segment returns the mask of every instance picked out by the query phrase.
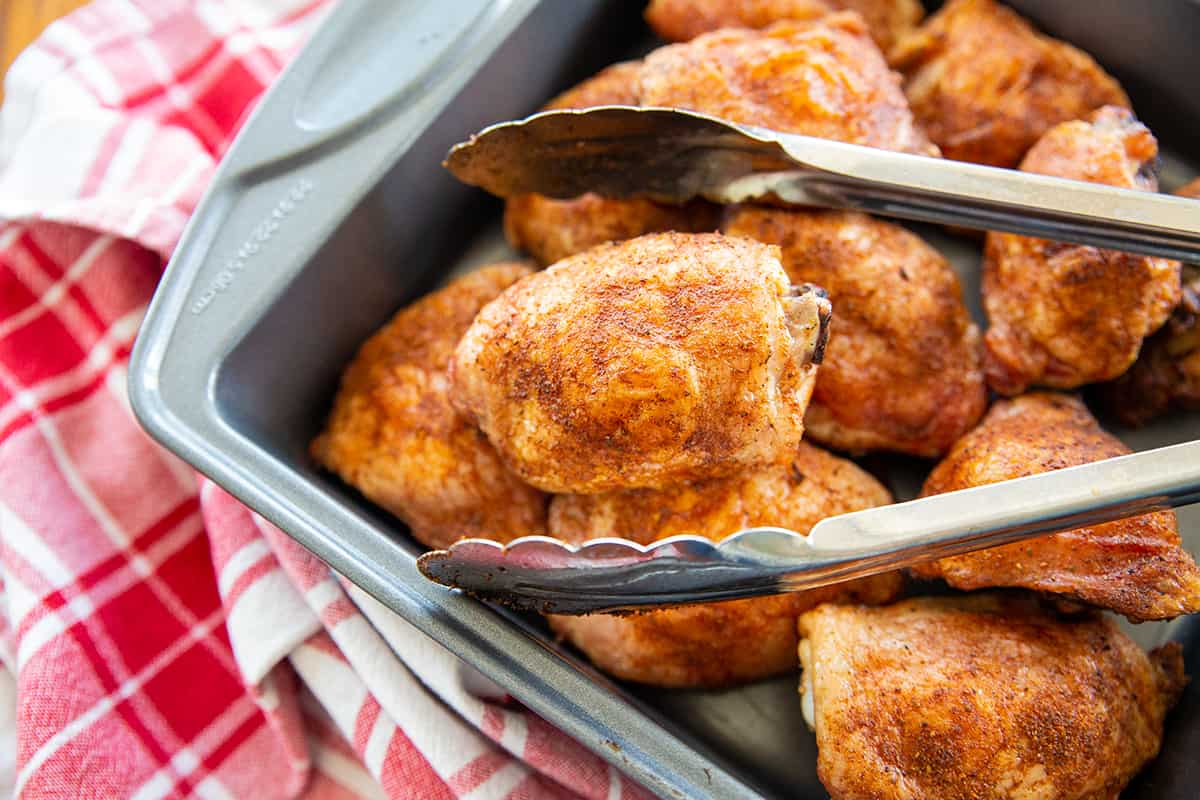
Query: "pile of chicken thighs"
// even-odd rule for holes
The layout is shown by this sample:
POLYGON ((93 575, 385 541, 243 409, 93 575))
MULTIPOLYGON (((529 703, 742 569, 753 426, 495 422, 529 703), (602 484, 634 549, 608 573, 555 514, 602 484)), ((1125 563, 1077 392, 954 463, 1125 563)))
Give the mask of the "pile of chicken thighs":
MULTIPOLYGON (((971 321, 957 276, 943 256, 906 227, 855 212, 584 197, 563 201, 532 195, 509 199, 504 220, 509 243, 532 259, 482 268, 409 305, 365 343, 345 374, 327 424, 311 448, 317 461, 406 522, 417 540, 436 548, 471 535, 499 540, 544 533, 572 543, 616 535, 645 543, 684 532, 719 539, 744 527, 774 524, 805 532, 824 517, 893 502, 889 489, 851 458, 884 451, 930 459, 927 496, 1127 454, 1074 391, 1093 383, 1090 397, 1127 425, 1200 405, 1200 277, 1172 261, 996 232, 983 241, 982 284, 986 331, 971 321)), ((1111 798, 1159 749, 1165 716, 1187 681, 1176 644, 1146 653, 1117 627, 1108 611, 1136 621, 1169 619, 1200 610, 1200 569, 1182 547, 1174 513, 1164 511, 932 562, 914 569, 806 592, 623 616, 551 617, 549 626, 615 677, 668 687, 723 687, 803 668, 801 703, 818 740, 818 774, 834 798, 1111 798)), ((1155 136, 1135 118, 1121 86, 1084 52, 1044 35, 995 0, 951 0, 928 20, 915 0, 652 0, 645 18, 666 44, 638 61, 619 63, 550 102, 551 109, 616 103, 681 107, 779 130, 1157 192, 1155 136)))

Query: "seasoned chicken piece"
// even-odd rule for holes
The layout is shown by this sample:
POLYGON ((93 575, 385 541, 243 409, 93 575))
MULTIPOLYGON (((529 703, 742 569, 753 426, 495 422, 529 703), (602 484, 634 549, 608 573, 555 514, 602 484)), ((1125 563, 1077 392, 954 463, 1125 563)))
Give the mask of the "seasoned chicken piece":
POLYGON ((735 122, 891 150, 936 155, 937 151, 915 124, 897 76, 888 67, 857 13, 836 13, 818 22, 780 22, 764 30, 726 29, 704 34, 686 43, 666 46, 650 53, 643 62, 638 93, 641 106, 673 106, 726 118, 735 122))
MULTIPOLYGON (((1175 514, 1168 511, 1087 527, 919 565, 912 572, 922 578, 943 578, 954 588, 969 590, 991 587, 1022 587, 1112 610, 1134 621, 1168 619, 1200 610, 1200 571, 1191 556, 1181 547, 1175 514)), ((1119 440, 1102 430, 1081 401, 1074 397, 1051 393, 1037 393, 995 403, 979 427, 960 440, 926 480, 922 495, 931 495, 993 483, 1119 456, 1131 452, 1119 440)))
POLYGON ((724 226, 725 233, 781 246, 784 267, 793 283, 812 282, 825 288, 837 313, 831 323, 831 337, 805 421, 807 437, 843 451, 890 450, 931 457, 940 455, 977 422, 986 408, 987 397, 981 363, 981 338, 964 305, 959 280, 945 259, 916 235, 899 226, 858 213, 802 211, 746 207, 734 211, 724 226))
MULTIPOLYGON (((590 657, 602 669, 618 678, 669 687, 725 686, 786 672, 796 668, 796 615, 820 603, 833 601, 886 602, 895 596, 903 580, 897 572, 844 584, 791 594, 654 611, 628 616, 550 617, 551 626, 590 657)), ((601 537, 622 536, 644 544, 679 534, 701 535, 717 541, 743 528, 762 525, 786 526, 804 534, 822 518, 892 502, 884 486, 853 463, 801 442, 793 461, 731 476, 659 490, 635 490, 588 496, 561 495, 552 499, 550 514, 550 534, 574 544, 601 537)))
MULTIPOLYGON (((506 237, 513 247, 527 252, 541 264, 546 265, 604 242, 628 239, 645 233, 674 230, 694 232, 713 231, 718 226, 719 208, 700 199, 683 206, 660 204, 644 198, 614 199, 590 193, 571 200, 556 200, 534 194, 511 197, 506 204, 504 222, 506 237)), ((613 65, 551 101, 545 109, 567 109, 606 105, 637 105, 636 84, 641 62, 631 61, 613 65)))
POLYGON ((899 39, 913 29, 924 17, 924 8, 918 0, 651 0, 645 12, 646 20, 658 36, 669 41, 687 41, 701 34, 725 27, 765 28, 776 22, 787 20, 802 21, 819 19, 835 10, 857 11, 864 19, 873 38, 884 53, 899 39))
MULTIPOLYGON (((1200 265, 1184 264, 1182 274, 1182 298, 1163 328, 1146 341, 1134 366, 1114 382, 1101 388, 1101 393, 1106 406, 1122 423, 1131 426, 1140 426, 1172 409, 1191 411, 1200 410, 1200 265)), ((1175 192, 1184 197, 1200 198, 1200 178, 1175 192)))
POLYGON ((1141 426, 1171 410, 1192 411, 1200 410, 1200 267, 1184 264, 1182 298, 1163 328, 1145 342, 1138 359, 1130 369, 1115 381, 1100 387, 1101 398, 1107 408, 1122 424, 1133 427, 1141 426))
MULTIPOLYGON (((674 106, 723 116, 734 121, 896 150, 936 155, 936 150, 915 126, 897 79, 867 35, 862 19, 853 14, 835 14, 816 24, 781 22, 766 31, 724 30, 652 52, 645 61, 616 64, 552 101, 547 108, 578 108, 608 104, 674 106)), ((700 199, 676 208, 641 198, 621 200, 590 194, 564 202, 530 194, 507 201, 504 230, 512 246, 530 252, 541 264, 549 264, 602 242, 628 239, 646 233, 666 231, 699 232, 716 230, 720 209, 700 199)))
MULTIPOLYGON (((1180 299, 1180 264, 1170 260, 1001 233, 987 234, 982 285, 984 304, 991 325, 985 336, 985 369, 989 384, 1000 393, 1015 396, 1031 385, 1071 388, 1118 377, 1135 361, 1144 338, 1161 327, 1180 299)), ((1028 152, 1020 168, 1025 171, 1148 191, 1158 188, 1154 168, 1158 152, 1155 137, 1126 110, 1109 106, 1094 113, 1087 121, 1072 121, 1053 128, 1028 152)))
POLYGON ((1126 784, 1160 749, 1165 714, 1178 700, 1187 681, 1180 646, 1173 642, 1146 655, 1110 618, 1093 613, 1065 618, 1021 593, 992 593, 966 596, 916 598, 884 607, 824 605, 799 617, 804 714, 816 732, 819 777, 834 800, 1114 800, 1126 784))
POLYGON ((598 247, 571 257, 520 282, 483 309, 458 346, 451 367, 454 403, 484 430, 508 466, 534 486, 556 493, 597 493, 620 488, 651 488, 730 474, 749 467, 788 460, 801 437, 802 423, 825 341, 829 305, 820 289, 790 286, 775 247, 715 234, 665 233, 598 247))
POLYGON ((1129 106, 1129 100, 1118 83, 1086 53, 1066 43, 1041 35, 1014 11, 993 0, 950 0, 920 28, 900 40, 888 55, 892 65, 906 76, 905 91, 918 121, 947 158, 1004 167, 1015 167, 1029 148, 1053 125, 1082 117, 1103 105, 1129 106))
POLYGON ((442 549, 463 536, 480 536, 504 541, 524 535, 544 534, 547 498, 509 472, 483 434, 451 407, 446 369, 457 342, 482 307, 532 270, 522 263, 502 263, 480 269, 424 297, 397 313, 385 326, 365 342, 344 375, 325 429, 311 445, 314 459, 408 524, 416 538, 428 546, 442 549))
POLYGON ((506 200, 504 219, 506 238, 514 248, 529 253, 540 265, 545 266, 604 242, 627 240, 647 233, 667 231, 698 232, 716 231, 720 215, 719 207, 699 199, 682 206, 673 206, 638 197, 626 199, 606 198, 591 192, 571 200, 557 200, 536 194, 519 195, 506 200))
POLYGON ((916 28, 925 16, 925 9, 920 0, 830 0, 835 9, 857 12, 863 17, 871 35, 885 56, 898 41, 916 28))
POLYGON ((642 65, 640 60, 631 60, 613 64, 553 98, 544 106, 544 110, 585 108, 604 105, 636 105, 638 78, 642 65))
POLYGON ((805 21, 818 20, 834 11, 832 2, 825 0, 650 0, 644 14, 646 21, 658 37, 670 42, 686 42, 700 35, 724 28, 741 28, 762 29, 781 21, 805 21))

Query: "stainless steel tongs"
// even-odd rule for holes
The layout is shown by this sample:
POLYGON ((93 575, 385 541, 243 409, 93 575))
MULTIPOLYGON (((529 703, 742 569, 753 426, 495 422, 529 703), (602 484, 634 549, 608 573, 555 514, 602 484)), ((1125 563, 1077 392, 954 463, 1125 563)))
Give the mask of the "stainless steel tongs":
POLYGON ((1200 261, 1200 214, 1193 200, 928 157, 898 153, 741 125, 701 114, 672 109, 608 106, 582 110, 551 111, 491 126, 450 150, 445 165, 459 179, 502 197, 532 192, 565 199, 591 192, 618 198, 641 194, 676 204, 700 196, 722 204, 766 199, 776 203, 858 209, 875 214, 989 230, 997 230, 1191 261, 1200 261))
MULTIPOLYGON (((578 111, 555 111, 493 126, 452 149, 445 163, 457 177, 502 196, 532 192, 567 199, 590 191, 618 198, 640 194, 675 203, 702 196, 722 204, 752 200, 859 209, 875 214, 997 230, 1200 262, 1200 205, 1196 201, 874 149, 738 125, 692 112, 614 106, 578 111)), ((805 535, 782 528, 749 528, 716 543, 700 536, 677 536, 644 546, 622 539, 598 539, 576 547, 548 537, 524 537, 506 545, 474 538, 423 556, 418 563, 425 577, 510 606, 550 613, 578 614, 749 597, 817 587, 1053 532, 1200 501, 1200 440, 991 485, 828 518, 805 535)))

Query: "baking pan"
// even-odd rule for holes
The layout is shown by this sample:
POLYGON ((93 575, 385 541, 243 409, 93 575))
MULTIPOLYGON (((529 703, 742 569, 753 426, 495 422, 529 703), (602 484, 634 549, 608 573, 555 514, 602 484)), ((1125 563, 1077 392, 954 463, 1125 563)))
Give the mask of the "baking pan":
MULTIPOLYGON (((663 797, 825 798, 815 774, 815 743, 801 719, 794 675, 729 691, 670 691, 614 684, 555 642, 538 620, 505 613, 425 582, 413 564, 420 549, 401 524, 313 465, 306 446, 323 421, 342 369, 360 342, 397 308, 454 273, 508 254, 499 231, 499 203, 454 181, 439 165, 448 147, 489 122, 529 114, 548 97, 606 64, 650 47, 638 2, 502 0, 343 0, 261 103, 228 154, 176 251, 139 335, 130 370, 130 396, 139 420, 156 439, 245 502, 408 621, 487 674, 522 702, 663 797)), ((1051 32, 1085 47, 1126 83, 1142 116, 1164 143, 1163 184, 1168 190, 1198 172, 1200 145, 1189 133, 1199 129, 1200 5, 1190 0, 1106 0, 1082 5, 1068 0, 1011 3, 1051 32)), ((1200 779, 1200 690, 1194 684, 1169 720, 1163 755, 1127 790, 1126 797, 1193 798, 1200 779)), ((1200 621, 1185 619, 1130 628, 1144 646, 1174 639, 1184 643, 1189 672, 1200 672, 1200 621)), ((920 231, 954 261, 978 317, 978 248, 930 229, 920 231)), ((1192 415, 1121 435, 1136 450, 1200 437, 1200 416, 1192 415)), ((900 498, 913 496, 929 464, 901 458, 872 459, 900 498)), ((1189 550, 1200 553, 1200 508, 1180 512, 1180 526, 1189 550)))

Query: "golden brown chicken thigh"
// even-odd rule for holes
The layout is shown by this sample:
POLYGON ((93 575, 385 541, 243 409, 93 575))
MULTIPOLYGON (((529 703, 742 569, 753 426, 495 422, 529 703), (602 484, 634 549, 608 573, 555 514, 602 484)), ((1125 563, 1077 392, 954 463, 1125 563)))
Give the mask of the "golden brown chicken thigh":
POLYGON ((602 197, 593 192, 568 200, 558 200, 535 194, 519 195, 506 200, 504 220, 506 237, 513 247, 527 253, 543 267, 608 241, 620 241, 653 232, 670 231, 696 232, 713 231, 718 227, 719 208, 704 201, 694 201, 682 206, 672 206, 640 197, 624 199, 602 197))
POLYGON ((818 19, 836 10, 857 11, 864 19, 872 37, 885 54, 896 41, 914 28, 924 16, 924 10, 919 0, 651 0, 645 12, 646 20, 658 36, 669 41, 687 41, 697 36, 720 28, 737 27, 760 29, 783 20, 802 21, 818 19))
MULTIPOLYGON (((886 602, 894 597, 902 584, 900 574, 892 573, 840 585, 784 595, 668 609, 627 616, 550 617, 552 627, 587 654, 599 667, 618 678, 669 687, 724 686, 786 672, 796 668, 796 615, 820 603, 833 601, 886 602)), ((550 534, 573 544, 600 537, 621 536, 645 544, 679 534, 695 534, 718 540, 747 526, 780 525, 805 533, 824 517, 889 503, 892 497, 878 481, 849 461, 801 443, 792 462, 749 471, 734 476, 657 490, 636 490, 588 496, 562 495, 552 499, 550 514, 550 534)))
POLYGON ((775 247, 716 234, 653 234, 579 253, 517 284, 483 309, 458 346, 451 367, 454 404, 480 425, 511 469, 535 486, 551 492, 596 493, 621 488, 651 488, 734 473, 747 467, 788 460, 800 439, 803 419, 825 342, 829 305, 820 290, 790 286, 775 247))
POLYGON ((1108 618, 1095 613, 1064 618, 1022 593, 991 593, 965 596, 916 598, 884 607, 824 605, 799 617, 803 704, 818 743, 818 774, 834 800, 1111 800, 1160 749, 1165 713, 1176 703, 1187 681, 1178 644, 1170 644, 1147 655, 1108 618))
POLYGON ((936 155, 937 151, 915 124, 897 76, 888 67, 857 13, 836 13, 816 22, 780 22, 764 30, 723 29, 653 51, 644 59, 639 78, 638 100, 643 106, 673 106, 726 118, 735 122, 891 150, 936 155))
MULTIPOLYGON (((577 108, 607 104, 674 106, 722 116, 737 122, 902 151, 936 155, 936 150, 915 126, 896 75, 890 71, 867 34, 863 20, 854 14, 835 14, 817 23, 780 23, 764 31, 741 29, 723 30, 652 52, 644 61, 616 64, 551 102, 547 108, 577 108)), ((715 230, 719 220, 719 208, 700 200, 677 208, 642 198, 616 199, 590 194, 566 202, 529 194, 508 200, 504 226, 509 241, 545 265, 603 242, 623 240, 646 233, 666 231, 698 232, 715 230)))
POLYGON ((833 5, 825 0, 650 0, 644 13, 646 21, 658 37, 670 42, 686 42, 700 35, 724 28, 741 28, 762 29, 781 21, 807 21, 818 20, 834 11, 833 5))
POLYGON ((1081 49, 1037 33, 1021 16, 994 0, 951 0, 919 28, 899 41, 889 54, 892 65, 906 76, 905 90, 916 118, 947 158, 1013 168, 1039 137, 1055 124, 1082 117, 1104 105, 1128 106, 1130 102, 1118 83, 1081 49))
MULTIPOLYGON (((1182 299, 1164 326, 1145 342, 1135 365, 1114 382, 1101 388, 1101 394, 1106 406, 1122 423, 1132 426, 1143 425, 1173 408, 1183 411, 1200 410, 1200 265, 1184 264, 1182 270, 1182 299)), ((1175 192, 1180 196, 1200 198, 1200 178, 1175 192)))
MULTIPOLYGON (((527 252, 543 266, 607 241, 618 241, 653 232, 674 230, 696 232, 716 230, 719 212, 717 207, 700 200, 681 206, 661 204, 644 198, 614 199, 590 193, 571 200, 557 200, 534 194, 512 197, 506 203, 504 222, 506 237, 514 248, 527 252)), ((600 105, 637 105, 636 86, 641 62, 631 61, 613 65, 551 101, 545 108, 549 110, 583 108, 600 105)))
POLYGON ((892 47, 902 38, 916 28, 925 16, 925 9, 920 0, 830 0, 835 9, 856 12, 862 16, 868 27, 870 34, 886 57, 892 47))
MULTIPOLYGON (((984 305, 991 325, 985 336, 985 369, 989 384, 1000 393, 1015 396, 1031 385, 1070 388, 1116 378, 1135 361, 1144 338, 1162 326, 1180 298, 1180 264, 1171 260, 1002 233, 987 234, 982 283, 984 305)), ((1029 152, 1020 167, 1024 171, 1154 192, 1158 183, 1152 170, 1158 153, 1155 137, 1125 109, 1106 107, 1087 120, 1064 123, 1049 131, 1029 152)))
MULTIPOLYGON (((920 578, 944 578, 952 587, 969 590, 991 587, 1022 587, 1112 610, 1136 621, 1171 618, 1200 610, 1200 569, 1181 545, 1174 512, 1168 511, 1087 527, 918 565, 911 571, 920 578)), ((977 428, 960 440, 928 478, 921 494, 930 495, 993 483, 1119 456, 1131 452, 1118 440, 1103 430, 1077 397, 1052 393, 1036 393, 997 402, 977 428)))
POLYGON ((835 311, 828 348, 805 420, 806 436, 828 446, 848 451, 889 450, 930 457, 940 455, 977 422, 985 410, 987 398, 981 363, 981 338, 964 305, 959 280, 946 260, 916 235, 899 226, 858 213, 802 211, 744 207, 734 211, 723 226, 726 233, 781 246, 784 267, 793 283, 812 282, 828 290, 835 311))
POLYGON ((482 433, 454 410, 449 402, 446 369, 455 347, 479 309, 532 270, 526 264, 506 263, 486 267, 459 279, 404 308, 364 344, 344 375, 325 429, 311 447, 315 460, 407 523, 418 540, 431 547, 445 547, 463 536, 481 536, 504 541, 520 536, 544 533, 547 498, 508 471, 482 433))

